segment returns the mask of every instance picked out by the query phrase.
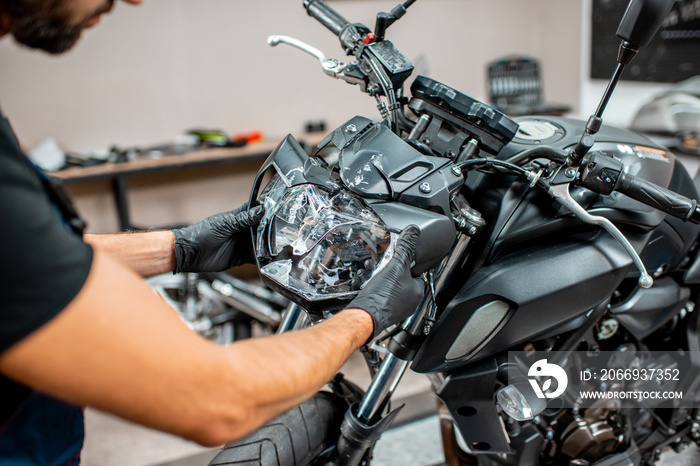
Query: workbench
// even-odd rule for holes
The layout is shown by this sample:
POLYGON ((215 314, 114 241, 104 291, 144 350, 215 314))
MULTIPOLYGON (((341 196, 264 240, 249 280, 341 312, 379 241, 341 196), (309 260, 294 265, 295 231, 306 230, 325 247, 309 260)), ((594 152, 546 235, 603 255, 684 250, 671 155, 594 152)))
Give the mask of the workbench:
MULTIPOLYGON (((96 181, 106 181, 110 183, 118 219, 119 228, 123 231, 136 228, 132 226, 128 198, 128 178, 139 175, 156 174, 172 171, 182 171, 197 167, 207 167, 221 165, 242 164, 246 162, 263 162, 284 138, 268 138, 263 141, 237 148, 218 147, 202 149, 175 155, 165 155, 155 158, 145 156, 132 160, 117 163, 111 162, 85 167, 72 167, 49 173, 52 177, 62 180, 64 185, 71 185, 96 181)), ((320 142, 324 135, 316 133, 309 133, 296 139, 303 145, 314 146, 320 142)))

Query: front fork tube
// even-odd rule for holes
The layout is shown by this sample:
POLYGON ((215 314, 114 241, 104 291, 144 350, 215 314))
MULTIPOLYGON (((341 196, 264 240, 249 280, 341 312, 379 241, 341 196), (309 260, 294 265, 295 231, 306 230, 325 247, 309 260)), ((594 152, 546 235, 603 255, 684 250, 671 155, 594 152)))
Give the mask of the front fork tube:
MULTIPOLYGON (((386 355, 359 406, 357 416, 363 423, 369 423, 375 420, 388 403, 409 364, 410 360, 401 358, 391 352, 386 355)), ((415 336, 422 331, 424 318, 432 304, 430 297, 427 293, 420 304, 419 311, 414 313, 404 324, 403 331, 415 336)))
POLYGON ((307 327, 309 325, 310 321, 309 317, 305 310, 295 303, 291 303, 285 311, 277 331, 277 334, 300 329, 307 327))
MULTIPOLYGON (((338 444, 338 465, 343 466, 358 466, 372 446, 383 432, 391 426, 401 408, 396 409, 381 419, 381 414, 387 405, 407 368, 412 358, 412 354, 408 357, 402 358, 391 352, 386 355, 368 389, 357 407, 353 406, 346 413, 341 426, 341 437, 338 444)), ((410 334, 409 338, 417 336, 423 329, 423 320, 432 304, 431 297, 427 292, 418 309, 404 324, 401 333, 410 334)))
MULTIPOLYGON (((341 439, 338 445, 339 466, 358 466, 365 456, 367 451, 384 431, 390 426, 401 408, 395 410, 383 418, 381 416, 416 352, 410 351, 411 341, 424 332, 424 320, 433 305, 434 297, 431 293, 426 293, 416 312, 405 321, 401 332, 394 337, 388 347, 390 351, 383 360, 378 371, 356 410, 352 408, 348 410, 341 426, 341 439), (392 345, 400 336, 405 337, 396 345, 392 345)), ((437 269, 437 284, 435 288, 439 292, 446 284, 453 272, 461 266, 461 260, 469 245, 471 238, 463 234, 459 234, 453 251, 437 269)))

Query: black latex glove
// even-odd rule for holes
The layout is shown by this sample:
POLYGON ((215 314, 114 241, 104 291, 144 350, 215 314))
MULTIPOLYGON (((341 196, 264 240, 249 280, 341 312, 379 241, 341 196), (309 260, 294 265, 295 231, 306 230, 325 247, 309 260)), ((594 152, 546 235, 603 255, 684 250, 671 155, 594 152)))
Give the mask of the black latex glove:
POLYGON ((236 266, 255 262, 252 240, 249 228, 258 223, 264 214, 264 209, 261 205, 247 211, 247 204, 237 209, 208 217, 200 222, 184 228, 173 230, 175 237, 176 267, 174 272, 218 272, 236 266))
POLYGON ((402 232, 399 238, 392 258, 383 270, 369 281, 354 300, 349 304, 347 308, 361 308, 370 314, 374 322, 374 328, 372 339, 387 328, 404 320, 414 312, 424 295, 424 282, 419 278, 414 278, 411 273, 411 265, 415 257, 416 248, 420 234, 420 230, 412 224, 402 232))

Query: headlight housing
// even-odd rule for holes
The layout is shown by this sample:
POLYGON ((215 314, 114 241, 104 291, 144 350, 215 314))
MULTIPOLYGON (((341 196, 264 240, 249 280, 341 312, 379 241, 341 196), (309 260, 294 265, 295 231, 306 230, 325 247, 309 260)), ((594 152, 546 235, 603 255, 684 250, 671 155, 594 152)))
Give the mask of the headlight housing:
POLYGON ((266 212, 257 229, 256 253, 262 275, 266 282, 281 292, 293 298, 300 298, 310 311, 322 304, 325 309, 342 307, 344 301, 351 299, 375 273, 382 269, 391 258, 398 235, 388 231, 387 227, 372 209, 359 197, 345 190, 331 192, 324 187, 312 184, 289 186, 284 182, 285 178, 276 175, 260 195, 259 201, 264 204, 266 212))

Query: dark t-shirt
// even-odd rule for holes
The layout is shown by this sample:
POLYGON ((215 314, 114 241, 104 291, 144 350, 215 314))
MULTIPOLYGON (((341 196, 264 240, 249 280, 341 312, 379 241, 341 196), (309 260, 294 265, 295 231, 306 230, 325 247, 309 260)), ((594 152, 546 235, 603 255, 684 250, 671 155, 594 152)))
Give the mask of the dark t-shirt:
POLYGON ((4 351, 50 320, 69 304, 82 287, 88 275, 92 260, 92 250, 67 225, 56 206, 52 203, 36 169, 22 153, 6 119, 0 113, 0 247, 2 251, 0 255, 0 352, 4 351))
MULTIPOLYGON (((0 354, 49 321, 64 309, 79 292, 86 280, 92 263, 92 250, 69 226, 70 219, 66 218, 53 190, 49 189, 42 175, 23 154, 7 120, 0 112, 0 252, 0 354)), ((61 457, 64 464, 78 452, 82 439, 82 417, 79 409, 36 393, 0 375, 0 458, 26 458, 43 463, 43 454, 51 461, 61 457)))

